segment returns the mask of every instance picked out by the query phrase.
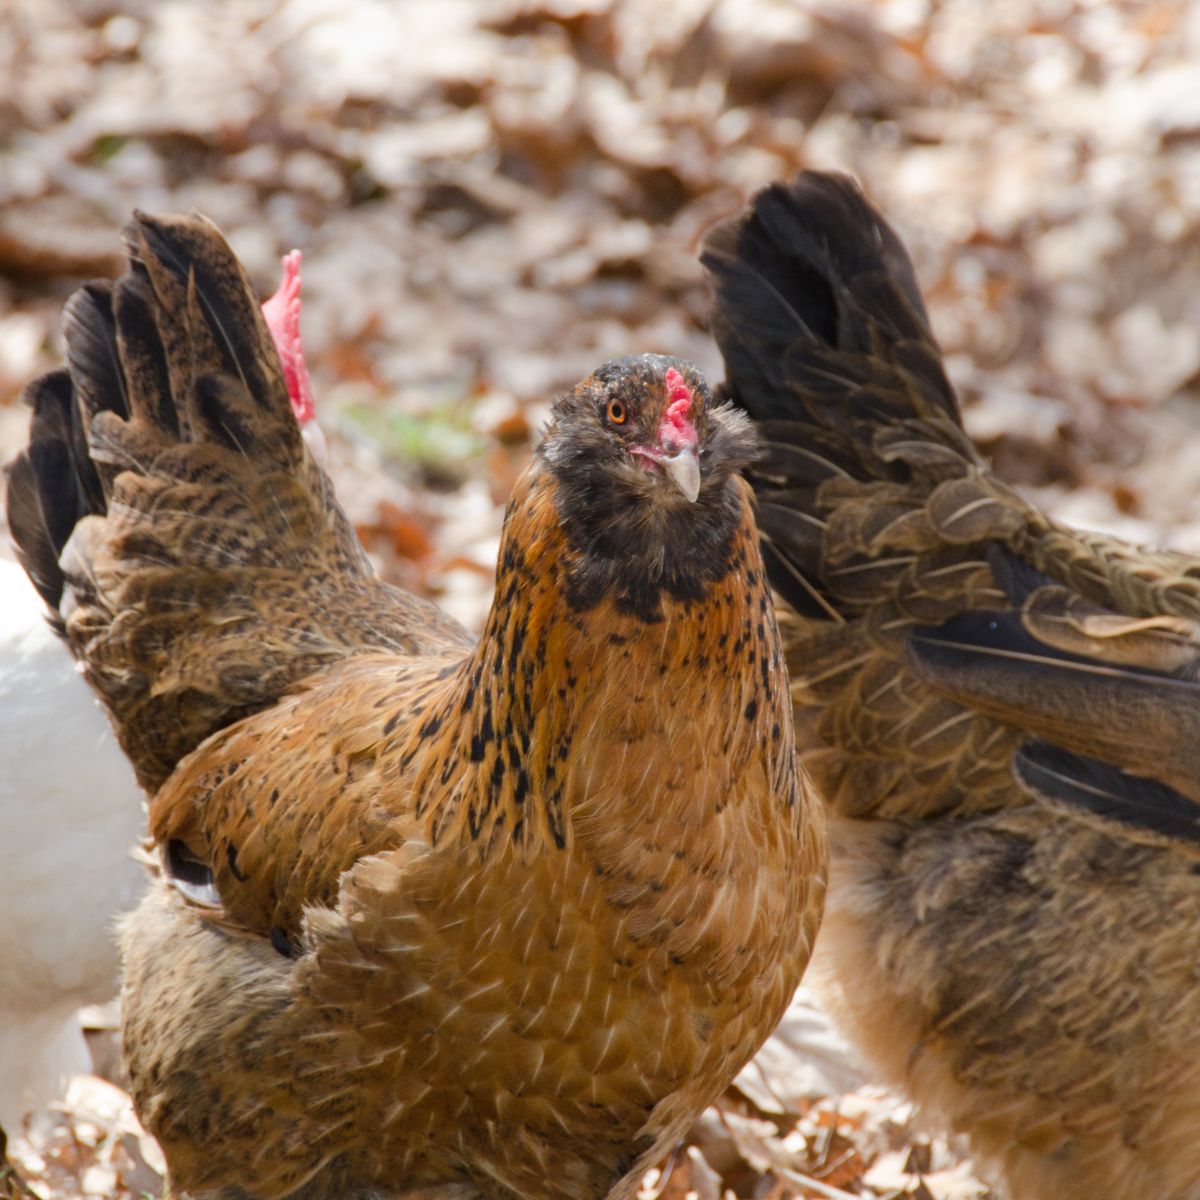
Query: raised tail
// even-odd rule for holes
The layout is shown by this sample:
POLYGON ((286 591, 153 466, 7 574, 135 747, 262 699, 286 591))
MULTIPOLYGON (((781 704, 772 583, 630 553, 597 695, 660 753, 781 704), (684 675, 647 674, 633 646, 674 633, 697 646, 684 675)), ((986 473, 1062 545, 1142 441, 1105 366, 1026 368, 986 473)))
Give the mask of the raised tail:
POLYGON ((759 192, 745 213, 718 225, 706 236, 701 257, 715 288, 711 327, 726 362, 728 389, 757 420, 795 420, 799 400, 806 420, 835 431, 841 416, 831 413, 828 400, 843 399, 847 387, 864 390, 854 403, 863 405, 863 415, 878 419, 941 419, 961 428, 956 398, 945 376, 910 260, 901 242, 848 176, 805 170, 789 184, 775 184, 759 192))
POLYGON ((710 322, 726 363, 725 394, 756 421, 766 452, 751 472, 769 577, 779 598, 800 744, 807 767, 833 810, 853 815, 920 815, 994 807, 1013 791, 1010 761, 1020 735, 983 722, 915 677, 904 664, 904 637, 917 621, 943 621, 976 604, 1003 601, 987 567, 983 541, 1019 533, 1028 518, 1021 503, 986 473, 965 434, 907 255, 897 238, 848 177, 807 172, 758 194, 744 213, 711 231, 701 253, 715 290, 710 322))
POLYGON ((1012 494, 979 471, 980 462, 963 431, 955 395, 945 375, 908 256, 899 240, 848 177, 806 171, 789 184, 770 187, 757 196, 746 213, 715 228, 706 239, 702 256, 715 288, 711 324, 727 368, 725 392, 757 422, 768 452, 753 474, 772 583, 798 614, 818 620, 850 616, 878 600, 896 580, 889 549, 903 556, 987 536, 1008 536, 1019 521, 1004 509, 1012 494))
POLYGON ((156 218, 138 214, 124 234, 131 267, 115 284, 88 284, 73 296, 65 312, 67 367, 32 383, 25 394, 34 411, 30 440, 8 478, 7 512, 20 558, 111 715, 142 785, 153 792, 181 758, 213 731, 263 707, 329 660, 369 647, 414 650, 439 639, 433 609, 379 584, 325 476, 305 450, 274 344, 241 266, 216 227, 201 216, 156 218))

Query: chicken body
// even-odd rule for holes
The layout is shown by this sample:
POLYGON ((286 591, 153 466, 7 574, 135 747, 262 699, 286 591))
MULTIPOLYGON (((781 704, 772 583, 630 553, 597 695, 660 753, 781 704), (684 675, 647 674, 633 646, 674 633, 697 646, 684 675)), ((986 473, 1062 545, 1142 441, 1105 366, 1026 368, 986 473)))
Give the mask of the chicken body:
POLYGON ((493 610, 478 645, 437 609, 379 583, 295 425, 280 367, 235 258, 203 220, 139 218, 130 232, 133 267, 111 292, 92 284, 68 308, 68 370, 34 384, 32 451, 13 469, 14 533, 148 791, 163 877, 124 928, 124 1041, 137 1111, 162 1143, 176 1190, 253 1197, 370 1195, 448 1184, 482 1197, 623 1197, 769 1035, 797 984, 815 934, 823 886, 823 825, 796 776, 785 675, 747 489, 736 473, 753 451, 745 419, 712 407, 693 368, 651 356, 608 364, 566 396, 507 510, 493 610))
POLYGON ((777 595, 791 676, 800 756, 831 813, 832 890, 813 973, 846 1031, 873 1064, 996 1168, 1013 1200, 1195 1200, 1200 1190, 1200 978, 1191 943, 1200 922, 1200 876, 1178 846, 1195 837, 1197 682, 1200 675, 1200 561, 1059 527, 990 474, 965 435, 903 246, 847 178, 809 173, 759 194, 747 215, 710 234, 703 256, 717 287, 713 326, 727 364, 729 396, 755 418, 769 451, 752 469, 768 571, 777 595))

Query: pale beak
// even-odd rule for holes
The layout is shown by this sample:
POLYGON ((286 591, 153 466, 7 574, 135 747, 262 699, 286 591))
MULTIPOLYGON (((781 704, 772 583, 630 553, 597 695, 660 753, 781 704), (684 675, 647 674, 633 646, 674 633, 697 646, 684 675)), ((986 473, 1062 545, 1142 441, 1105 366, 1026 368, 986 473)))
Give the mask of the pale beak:
POLYGON ((701 474, 696 448, 686 446, 673 454, 657 459, 659 465, 666 475, 688 502, 694 503, 698 497, 701 485, 701 474))

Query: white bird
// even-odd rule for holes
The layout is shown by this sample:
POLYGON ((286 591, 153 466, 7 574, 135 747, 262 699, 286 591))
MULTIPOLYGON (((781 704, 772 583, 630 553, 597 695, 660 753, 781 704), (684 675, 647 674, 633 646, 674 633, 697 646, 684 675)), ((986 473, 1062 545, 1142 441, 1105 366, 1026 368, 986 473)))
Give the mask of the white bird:
MULTIPOLYGON (((148 877, 131 855, 145 827, 144 798, 102 712, 68 652, 46 621, 47 609, 17 563, 0 559, 0 1128, 19 1129, 25 1117, 57 1097, 70 1077, 91 1068, 77 1013, 79 1007, 113 998, 119 985, 115 922, 139 899, 148 877)), ((316 419, 300 335, 301 254, 295 250, 283 260, 283 279, 277 292, 263 306, 303 434, 318 462, 325 462, 325 441, 316 419)))
POLYGON ((130 767, 113 738, 107 720, 65 648, 46 622, 44 606, 18 564, 0 559, 0 837, 0 1125, 16 1130, 26 1114, 57 1097, 67 1077, 89 1069, 89 1059, 76 1012, 81 1005, 107 1000, 116 993, 118 961, 114 929, 115 918, 134 906, 145 884, 145 872, 130 856, 144 824, 141 796, 130 767))

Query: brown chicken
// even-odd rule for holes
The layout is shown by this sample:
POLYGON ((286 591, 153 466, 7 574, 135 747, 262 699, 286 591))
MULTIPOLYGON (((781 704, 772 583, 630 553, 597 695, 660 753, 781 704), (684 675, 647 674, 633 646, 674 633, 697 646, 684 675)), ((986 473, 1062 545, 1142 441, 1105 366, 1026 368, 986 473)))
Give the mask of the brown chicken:
POLYGON ((127 233, 132 267, 115 285, 89 284, 67 306, 67 368, 34 383, 31 445, 12 473, 10 499, 22 552, 147 790, 163 878, 124 927, 124 1045, 137 1112, 163 1145, 174 1191, 254 1198, 375 1196, 450 1184, 457 1196, 623 1198, 768 1036, 797 984, 815 935, 823 892, 824 836, 820 810, 798 784, 784 666, 742 468, 755 447, 746 418, 712 402, 694 367, 654 355, 609 362, 563 398, 506 511, 493 609, 478 644, 435 608, 378 581, 293 417, 279 360, 236 258, 203 218, 137 218, 127 233))
POLYGON ((1200 921, 1200 876, 1193 861, 1169 847, 1196 841, 1200 778, 1200 561, 1058 526, 994 477, 966 438, 907 256, 895 235, 846 177, 809 173, 759 194, 746 215, 715 230, 703 251, 717 291, 712 322, 728 368, 727 395, 754 418, 770 449, 751 471, 791 674, 799 752, 831 814, 832 864, 828 913, 813 968, 832 1007, 868 1059, 999 1169, 1013 1200, 1194 1200, 1200 1192, 1200 980, 1193 943, 1200 921))

